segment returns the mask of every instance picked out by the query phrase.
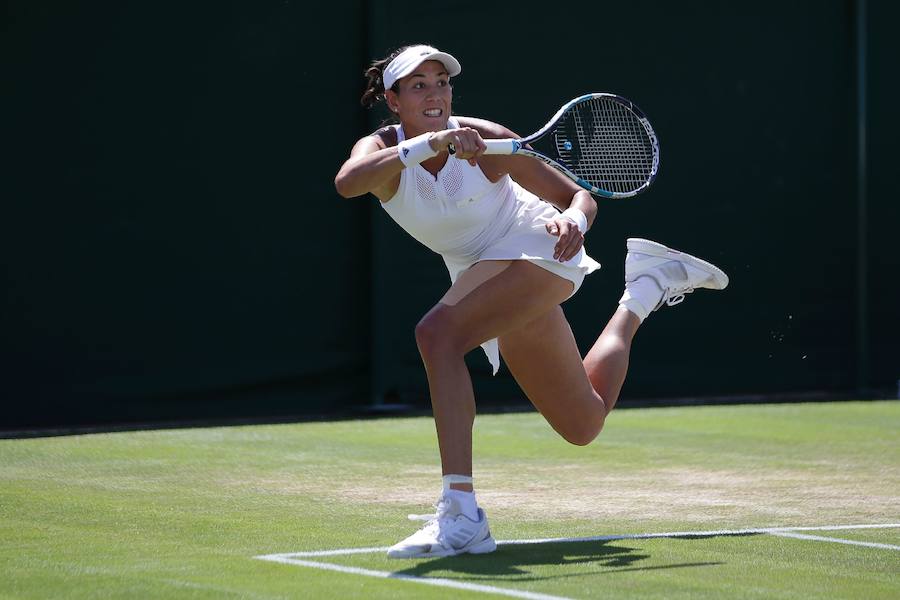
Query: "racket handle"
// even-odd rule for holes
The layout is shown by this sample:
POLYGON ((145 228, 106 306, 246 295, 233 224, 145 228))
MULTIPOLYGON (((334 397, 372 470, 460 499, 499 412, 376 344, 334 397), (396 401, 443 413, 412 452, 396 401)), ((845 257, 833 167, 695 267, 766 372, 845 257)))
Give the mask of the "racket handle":
MULTIPOLYGON (((484 154, 489 155, 510 155, 516 153, 522 146, 520 142, 514 139, 485 139, 486 149, 484 154)), ((448 147, 448 151, 450 155, 454 155, 456 151, 454 146, 451 143, 448 147)))
POLYGON ((511 139, 486 139, 484 141, 487 147, 484 154, 491 155, 509 155, 514 154, 521 148, 521 144, 517 140, 511 139))

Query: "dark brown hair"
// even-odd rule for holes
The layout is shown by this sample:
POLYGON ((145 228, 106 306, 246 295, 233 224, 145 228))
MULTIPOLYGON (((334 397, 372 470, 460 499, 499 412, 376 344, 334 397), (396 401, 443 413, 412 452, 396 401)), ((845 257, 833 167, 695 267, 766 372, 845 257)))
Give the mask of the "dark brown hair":
MULTIPOLYGON (((407 45, 394 50, 390 55, 385 58, 373 61, 363 74, 367 79, 367 86, 360 100, 362 106, 369 109, 379 101, 384 100, 384 95, 385 91, 383 79, 383 72, 385 67, 400 54, 412 45, 407 45)), ((398 82, 395 82, 391 89, 396 93, 399 88, 398 82)))

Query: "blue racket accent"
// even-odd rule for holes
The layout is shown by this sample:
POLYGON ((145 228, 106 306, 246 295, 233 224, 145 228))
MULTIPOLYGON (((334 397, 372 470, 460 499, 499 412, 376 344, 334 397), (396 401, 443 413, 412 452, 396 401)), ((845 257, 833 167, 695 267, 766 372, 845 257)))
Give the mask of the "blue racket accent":
POLYGON ((592 194, 601 196, 607 198, 613 198, 617 196, 614 193, 598 188, 590 183, 580 178, 574 177, 573 180, 576 184, 583 188, 587 190, 592 194))
POLYGON ((630 101, 618 95, 607 93, 590 93, 578 97, 564 104, 541 129, 523 139, 489 140, 486 154, 519 154, 535 158, 558 170, 592 194, 608 198, 620 198, 631 197, 648 189, 658 174, 660 152, 658 140, 645 114, 630 101), (546 137, 552 138, 551 149, 543 150, 530 146, 546 137))

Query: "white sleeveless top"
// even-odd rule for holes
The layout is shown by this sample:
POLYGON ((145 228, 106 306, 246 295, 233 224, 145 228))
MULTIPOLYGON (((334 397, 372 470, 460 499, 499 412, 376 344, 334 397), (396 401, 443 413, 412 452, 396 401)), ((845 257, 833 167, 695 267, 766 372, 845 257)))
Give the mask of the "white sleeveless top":
MULTIPOLYGON (((480 168, 450 155, 445 166, 434 176, 419 164, 402 170, 397 192, 391 199, 380 204, 398 224, 418 241, 443 257, 453 283, 462 272, 480 260, 527 260, 573 282, 575 294, 586 275, 600 268, 600 264, 590 258, 583 249, 573 258, 563 264, 552 258, 557 238, 546 231, 545 224, 560 214, 557 209, 520 186, 507 175, 492 184, 480 168)), ((496 338, 482 344, 496 374, 499 367, 499 349, 496 338)), ((401 125, 395 125, 398 143, 406 139, 401 125)), ((460 125, 455 118, 449 118, 448 128, 456 128, 460 125)))

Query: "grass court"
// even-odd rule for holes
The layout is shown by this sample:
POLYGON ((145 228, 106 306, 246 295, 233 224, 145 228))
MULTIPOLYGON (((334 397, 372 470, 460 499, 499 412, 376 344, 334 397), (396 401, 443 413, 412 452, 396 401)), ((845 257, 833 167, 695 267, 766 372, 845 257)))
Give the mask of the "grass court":
POLYGON ((475 428, 475 477, 478 494, 500 546, 494 554, 419 560, 388 560, 383 550, 420 526, 405 515, 429 512, 441 489, 434 423, 427 417, 124 432, 0 441, 0 598, 491 598, 893 598, 900 596, 900 402, 885 401, 631 409, 615 410, 597 441, 584 449, 568 445, 535 413, 478 416, 475 428))

